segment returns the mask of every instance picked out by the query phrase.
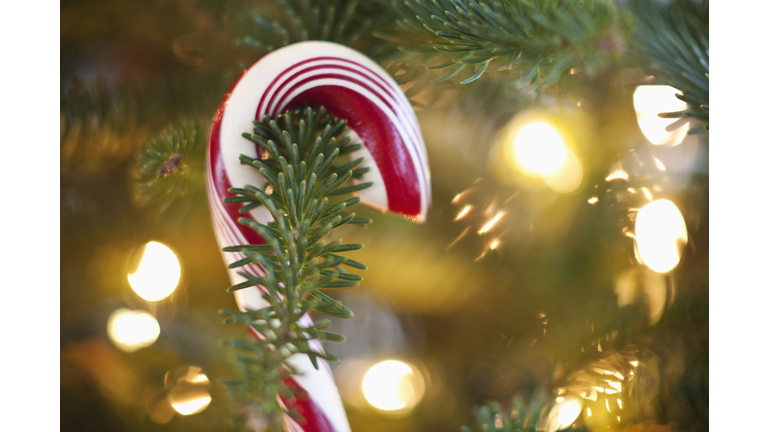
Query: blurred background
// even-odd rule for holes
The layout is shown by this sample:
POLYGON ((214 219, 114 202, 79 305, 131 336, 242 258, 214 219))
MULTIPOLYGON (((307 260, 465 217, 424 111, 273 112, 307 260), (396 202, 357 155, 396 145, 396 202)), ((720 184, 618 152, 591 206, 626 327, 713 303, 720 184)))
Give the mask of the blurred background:
MULTIPOLYGON (((366 228, 345 226, 336 236, 366 245, 349 256, 369 266, 360 289, 338 292, 338 297, 356 313, 352 320, 334 320, 330 330, 347 335, 347 342, 326 345, 342 362, 332 366, 353 431, 455 431, 462 425, 474 426, 473 408, 494 400, 508 407, 515 396, 528 403, 542 399, 548 427, 596 430, 707 430, 709 413, 708 214, 708 135, 685 135, 698 124, 658 118, 655 114, 686 109, 671 87, 652 85, 643 70, 610 65, 590 75, 571 69, 572 81, 549 92, 514 87, 503 70, 486 72, 482 79, 465 85, 450 81, 432 85, 420 59, 397 51, 395 45, 365 34, 352 45, 375 59, 401 82, 415 106, 429 155, 434 202, 424 225, 365 209, 358 211, 375 222, 366 228)), ((243 43, 244 30, 261 16, 278 20, 286 10, 281 2, 70 0, 61 3, 61 426, 64 431, 236 431, 226 423, 227 396, 216 380, 234 375, 218 339, 243 334, 241 329, 223 325, 218 309, 236 309, 209 215, 202 174, 207 126, 225 92, 242 69, 274 47, 243 43), (162 142, 176 132, 188 137, 183 159, 162 158, 162 142)), ((378 3, 360 4, 354 13, 376 17, 378 3)), ((381 18, 365 31, 381 30, 394 21, 381 18)))

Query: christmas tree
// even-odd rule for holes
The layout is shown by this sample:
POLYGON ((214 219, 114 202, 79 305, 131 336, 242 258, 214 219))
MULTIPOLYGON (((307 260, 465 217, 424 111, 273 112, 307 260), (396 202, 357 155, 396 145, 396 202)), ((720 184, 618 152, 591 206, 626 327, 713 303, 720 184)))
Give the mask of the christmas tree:
POLYGON ((398 0, 394 1, 292 0, 72 1, 62 3, 60 103, 61 333, 61 423, 64 430, 342 430, 331 417, 326 429, 315 425, 311 401, 324 410, 323 390, 342 397, 341 423, 359 431, 411 430, 588 431, 697 431, 709 429, 709 9, 708 1, 398 0), (254 182, 217 187, 211 150, 229 116, 243 113, 235 96, 258 67, 269 71, 298 51, 322 57, 325 48, 339 53, 333 78, 352 81, 391 102, 393 139, 375 127, 367 104, 343 111, 344 101, 317 95, 284 103, 275 89, 275 110, 247 118, 254 122, 227 139, 249 151, 222 152, 221 173, 239 169, 254 182), (315 391, 301 383, 314 370, 334 377, 315 391), (288 359, 306 359, 306 371, 288 359), (218 220, 214 207, 232 218, 218 220), (234 241, 221 240, 228 228, 234 241))

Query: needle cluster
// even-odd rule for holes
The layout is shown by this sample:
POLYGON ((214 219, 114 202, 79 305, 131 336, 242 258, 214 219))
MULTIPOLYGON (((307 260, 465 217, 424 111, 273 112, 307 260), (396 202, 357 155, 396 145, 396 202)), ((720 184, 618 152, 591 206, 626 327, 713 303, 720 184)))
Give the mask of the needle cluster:
POLYGON ((346 257, 343 253, 363 248, 362 244, 343 244, 343 240, 326 241, 332 231, 346 224, 366 224, 371 222, 346 211, 361 200, 349 195, 372 186, 370 182, 350 185, 350 180, 361 177, 368 168, 356 168, 364 159, 343 160, 363 146, 343 137, 347 128, 346 121, 335 118, 322 107, 318 109, 307 108, 254 122, 254 133, 244 133, 243 137, 255 143, 260 149, 261 157, 240 156, 241 163, 251 166, 262 174, 267 183, 263 189, 250 185, 229 190, 237 196, 223 199, 225 203, 242 203, 241 214, 265 205, 274 220, 266 223, 244 217, 239 219, 240 223, 258 232, 264 244, 242 245, 224 248, 230 252, 242 252, 246 257, 231 264, 229 268, 261 269, 260 276, 251 271, 239 272, 247 281, 230 287, 229 291, 259 286, 268 306, 259 310, 243 312, 223 311, 227 323, 237 323, 247 326, 257 337, 225 339, 224 344, 234 348, 233 358, 239 377, 224 383, 235 401, 241 404, 240 414, 266 423, 264 427, 269 430, 282 428, 282 412, 299 419, 299 413, 288 408, 296 396, 288 378, 298 372, 288 361, 295 354, 307 355, 317 370, 319 358, 336 362, 337 357, 312 344, 314 340, 343 341, 345 336, 327 331, 331 321, 321 320, 308 327, 300 325, 299 320, 310 312, 351 319, 352 311, 322 291, 328 289, 355 288, 363 278, 347 271, 344 267, 362 270, 367 267, 346 257))

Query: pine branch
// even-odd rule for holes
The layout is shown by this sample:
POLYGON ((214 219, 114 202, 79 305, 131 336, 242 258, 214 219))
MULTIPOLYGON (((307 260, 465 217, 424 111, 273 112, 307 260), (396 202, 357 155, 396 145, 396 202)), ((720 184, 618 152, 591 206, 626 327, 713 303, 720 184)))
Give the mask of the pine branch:
MULTIPOLYGON (((516 432, 533 432, 546 429, 542 427, 542 412, 549 401, 543 393, 537 392, 527 404, 521 395, 515 395, 512 400, 512 409, 503 409, 501 405, 497 402, 492 402, 487 405, 482 406, 474 410, 474 418, 481 431, 516 432)), ((471 428, 462 425, 461 432, 472 432, 471 428)))
POLYGON ((62 173, 83 169, 86 165, 101 166, 105 159, 130 158, 134 156, 140 139, 146 139, 146 130, 139 129, 136 125, 145 124, 135 90, 139 84, 129 78, 124 79, 116 83, 110 83, 101 76, 94 82, 86 83, 76 78, 61 84, 60 105, 60 123, 61 167, 62 173))
POLYGON ((367 267, 338 253, 363 248, 358 244, 343 245, 341 239, 328 243, 325 239, 331 231, 347 223, 370 223, 368 219, 354 219, 354 213, 341 212, 358 203, 361 199, 341 196, 340 192, 364 189, 371 186, 371 182, 351 188, 347 186, 355 167, 362 162, 362 158, 347 164, 337 156, 354 145, 349 138, 343 138, 347 128, 346 121, 332 117, 324 108, 306 109, 281 115, 275 119, 265 116, 262 122, 254 121, 254 134, 244 133, 244 137, 260 147, 263 156, 256 159, 241 155, 240 162, 258 169, 268 183, 268 187, 261 189, 250 185, 229 190, 239 196, 224 199, 225 204, 249 202, 248 206, 265 206, 275 220, 266 224, 242 217, 239 222, 258 232, 266 240, 264 245, 246 245, 230 247, 227 251, 242 251, 247 257, 229 266, 235 268, 251 264, 265 269, 264 277, 240 272, 248 280, 230 288, 230 291, 259 285, 264 289, 263 297, 270 305, 265 308, 247 313, 224 311, 225 323, 239 323, 256 331, 261 337, 225 340, 225 344, 237 350, 232 357, 239 377, 226 383, 231 395, 246 417, 261 418, 268 430, 282 430, 282 412, 297 418, 297 413, 283 410, 278 403, 278 397, 294 399, 294 390, 286 385, 283 379, 297 372, 288 364, 288 358, 296 353, 308 355, 314 367, 318 368, 317 358, 333 361, 339 360, 332 354, 315 352, 310 347, 310 340, 344 341, 344 336, 325 331, 331 323, 327 320, 318 321, 310 328, 301 327, 297 321, 307 313, 313 312, 351 319, 352 311, 320 290, 357 287, 362 277, 347 272, 343 266, 362 269, 367 267), (333 205, 331 196, 340 196, 341 200, 333 205))
POLYGON ((659 117, 668 118, 686 117, 702 119, 706 124, 702 127, 689 130, 689 134, 701 133, 709 129, 708 121, 709 101, 708 95, 709 83, 709 47, 708 43, 709 17, 708 1, 684 0, 674 0, 666 4, 656 1, 632 0, 628 5, 634 17, 636 27, 631 37, 633 54, 632 61, 646 69, 648 74, 654 76, 656 83, 668 85, 683 91, 677 98, 689 104, 689 108, 683 111, 670 113, 660 113, 659 117))
POLYGON ((161 212, 165 210, 180 196, 190 195, 190 191, 203 191, 205 165, 204 161, 206 129, 199 127, 200 122, 188 119, 169 126, 147 142, 141 151, 134 167, 134 201, 140 205, 155 204, 161 212))
POLYGON ((115 164, 132 163, 141 149, 158 132, 177 119, 208 117, 212 115, 210 107, 215 105, 226 87, 226 83, 219 82, 220 73, 202 73, 198 74, 170 74, 157 77, 143 77, 137 80, 128 75, 118 79, 108 80, 102 77, 88 82, 75 78, 62 83, 60 99, 61 147, 61 173, 83 172, 113 168, 115 164))
POLYGON ((623 48, 616 31, 617 14, 610 2, 601 0, 585 1, 490 0, 486 1, 464 0, 400 0, 393 5, 399 16, 398 24, 409 33, 403 35, 379 36, 402 45, 404 51, 423 53, 444 52, 449 61, 430 67, 434 69, 449 69, 447 73, 434 81, 444 80, 468 68, 471 75, 460 83, 466 84, 476 80, 493 65, 497 69, 510 69, 520 78, 516 84, 534 89, 541 85, 555 85, 572 69, 581 69, 591 76, 607 67, 613 55, 623 48))
POLYGON ((266 54, 291 43, 312 40, 329 41, 352 47, 373 58, 394 52, 393 46, 372 37, 371 33, 376 30, 382 30, 394 26, 394 20, 387 10, 376 2, 352 0, 273 0, 274 6, 270 11, 269 4, 260 6, 258 10, 243 12, 241 16, 233 25, 233 32, 240 35, 236 41, 239 46, 254 49, 266 54))

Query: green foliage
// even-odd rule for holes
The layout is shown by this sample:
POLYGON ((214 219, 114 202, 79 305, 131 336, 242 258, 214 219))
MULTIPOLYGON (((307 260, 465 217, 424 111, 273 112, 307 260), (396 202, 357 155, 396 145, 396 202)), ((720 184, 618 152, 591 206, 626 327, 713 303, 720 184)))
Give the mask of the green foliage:
MULTIPOLYGON (((318 321, 310 328, 299 327, 298 320, 307 313, 313 312, 350 319, 353 312, 324 293, 321 289, 352 288, 358 286, 362 277, 348 272, 343 266, 362 269, 366 266, 339 254, 362 248, 359 244, 343 244, 341 239, 328 243, 325 239, 331 231, 347 223, 360 224, 371 223, 370 219, 355 218, 355 214, 344 211, 361 200, 343 196, 369 187, 372 183, 347 186, 349 179, 361 176, 365 169, 354 169, 362 162, 362 158, 344 164, 339 157, 360 148, 361 144, 352 144, 350 138, 342 138, 347 128, 346 121, 335 118, 322 109, 306 108, 282 115, 275 119, 265 116, 262 122, 254 121, 254 134, 242 134, 262 149, 262 158, 240 157, 241 162, 258 170, 269 183, 263 190, 250 185, 229 190, 239 196, 224 199, 224 203, 248 203, 240 212, 264 205, 275 220, 266 224, 240 217, 239 222, 257 231, 265 239, 265 244, 228 247, 224 251, 241 251, 247 258, 231 264, 230 269, 252 264, 262 267, 266 275, 259 277, 240 271, 247 280, 228 289, 232 291, 259 285, 267 289, 263 296, 269 307, 244 313, 225 311, 226 323, 239 323, 256 330, 264 339, 247 338, 224 340, 225 344, 238 350, 232 356, 239 377, 225 383, 246 417, 263 419, 268 430, 282 430, 282 419, 278 396, 291 400, 295 394, 282 380, 296 372, 286 360, 295 353, 306 354, 317 369, 317 357, 332 361, 338 360, 333 354, 313 352, 308 342, 314 339, 344 341, 343 335, 324 331, 331 323, 327 320, 318 321), (331 203, 331 196, 342 198, 331 203)), ((289 410, 285 412, 295 418, 298 414, 289 410)))
MULTIPOLYGON (((534 432, 540 430, 545 430, 541 425, 547 420, 542 418, 542 413, 549 401, 545 394, 539 392, 533 395, 530 401, 526 403, 521 395, 515 395, 512 400, 512 409, 504 410, 498 402, 493 402, 488 405, 474 409, 474 417, 476 422, 480 427, 479 431, 486 432, 494 431, 503 432, 534 432)), ((471 428, 462 425, 461 432, 472 432, 471 428)))
POLYGON ((202 190, 204 186, 205 163, 204 159, 206 130, 200 127, 200 123, 189 119, 167 127, 147 143, 141 151, 134 167, 134 178, 135 184, 134 199, 139 205, 154 204, 163 212, 178 197, 188 192, 190 181, 194 190, 202 190))
POLYGON ((61 82, 60 109, 61 168, 63 173, 82 173, 94 170, 114 169, 115 165, 134 163, 138 154, 152 137, 176 119, 189 118, 209 118, 213 115, 215 104, 229 84, 220 79, 218 74, 207 73, 195 74, 181 75, 171 74, 135 79, 128 74, 122 78, 112 79, 101 77, 85 81, 75 78, 61 82))
POLYGON ((109 85, 104 78, 100 78, 92 85, 88 86, 79 79, 74 79, 67 85, 63 85, 60 97, 60 109, 62 126, 62 138, 67 137, 72 131, 73 126, 79 123, 91 128, 97 128, 106 121, 115 118, 115 120, 125 120, 118 113, 116 107, 126 103, 126 95, 119 86, 109 85))
POLYGON ((684 0, 674 0, 665 5, 657 1, 631 0, 629 5, 635 20, 636 27, 631 37, 632 45, 633 61, 647 70, 649 74, 654 76, 656 83, 669 85, 682 91, 682 95, 677 97, 690 105, 687 110, 673 113, 661 113, 659 117, 670 118, 688 117, 700 119, 706 123, 703 127, 690 129, 689 134, 705 132, 709 127, 708 122, 709 100, 708 96, 709 82, 709 47, 708 43, 709 15, 708 1, 684 0))
POLYGON ((410 33, 406 38, 388 38, 394 42, 406 45, 402 50, 423 53, 432 53, 436 50, 447 54, 449 61, 431 68, 435 69, 452 68, 436 82, 452 77, 468 66, 472 68, 472 75, 460 82, 464 85, 477 79, 494 63, 497 69, 510 69, 520 78, 517 84, 521 86, 527 85, 534 89, 541 85, 554 85, 574 67, 592 75, 607 67, 614 53, 621 49, 615 28, 617 15, 611 3, 602 0, 586 1, 569 0, 563 1, 545 0, 494 0, 486 1, 464 0, 401 0, 394 5, 400 16, 398 24, 410 33))
POLYGON ((372 57, 379 55, 382 51, 393 51, 390 45, 370 36, 373 30, 385 28, 395 24, 387 10, 375 2, 351 0, 274 0, 274 9, 262 4, 257 10, 237 16, 234 32, 240 35, 237 40, 238 45, 259 50, 267 53, 292 43, 311 40, 329 41, 352 47, 372 57))
POLYGON ((86 83, 76 78, 62 84, 60 98, 60 123, 61 167, 63 173, 78 170, 82 170, 91 165, 96 166, 102 164, 107 159, 115 159, 135 157, 136 146, 132 139, 137 135, 136 124, 142 120, 137 117, 142 113, 138 108, 138 99, 133 91, 137 84, 128 78, 118 83, 110 83, 101 77, 93 82, 86 83))

